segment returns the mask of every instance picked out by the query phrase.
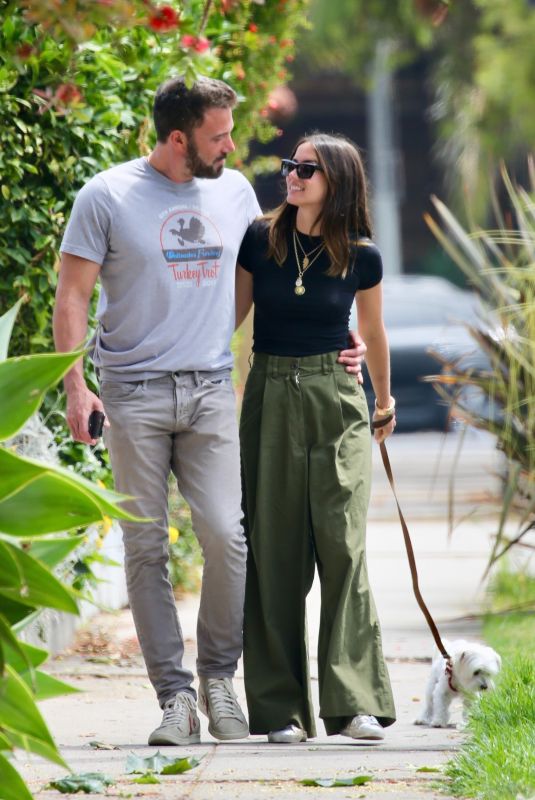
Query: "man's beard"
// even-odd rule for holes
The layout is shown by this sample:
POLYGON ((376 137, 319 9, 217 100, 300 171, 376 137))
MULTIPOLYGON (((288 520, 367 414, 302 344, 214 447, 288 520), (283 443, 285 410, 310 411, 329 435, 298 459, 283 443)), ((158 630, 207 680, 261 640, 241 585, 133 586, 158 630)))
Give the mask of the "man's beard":
POLYGON ((192 139, 188 137, 186 160, 186 166, 193 176, 199 178, 203 178, 214 179, 220 177, 224 167, 224 159, 218 161, 214 164, 208 164, 201 159, 196 146, 192 139))

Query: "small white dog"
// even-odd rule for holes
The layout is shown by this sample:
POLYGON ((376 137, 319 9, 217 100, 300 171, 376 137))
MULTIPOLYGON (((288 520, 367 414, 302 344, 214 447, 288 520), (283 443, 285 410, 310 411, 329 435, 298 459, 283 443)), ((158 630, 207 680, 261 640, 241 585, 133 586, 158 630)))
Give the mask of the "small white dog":
POLYGON ((501 657, 491 648, 481 644, 458 639, 450 642, 444 640, 444 645, 452 660, 451 672, 447 670, 446 661, 438 651, 433 661, 427 687, 424 710, 414 724, 435 727, 449 727, 449 706, 456 696, 463 700, 463 723, 466 723, 467 713, 470 704, 480 692, 492 690, 494 686, 494 679, 501 667, 501 657))

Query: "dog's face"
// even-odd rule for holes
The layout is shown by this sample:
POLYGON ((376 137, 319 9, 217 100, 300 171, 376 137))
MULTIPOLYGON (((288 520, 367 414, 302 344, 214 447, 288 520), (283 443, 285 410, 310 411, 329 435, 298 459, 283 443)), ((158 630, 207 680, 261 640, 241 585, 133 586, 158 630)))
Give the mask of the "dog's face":
POLYGON ((461 689, 471 694, 494 689, 494 679, 501 667, 501 657, 491 648, 483 645, 471 644, 469 648, 464 649, 454 657, 453 668, 454 675, 461 689))

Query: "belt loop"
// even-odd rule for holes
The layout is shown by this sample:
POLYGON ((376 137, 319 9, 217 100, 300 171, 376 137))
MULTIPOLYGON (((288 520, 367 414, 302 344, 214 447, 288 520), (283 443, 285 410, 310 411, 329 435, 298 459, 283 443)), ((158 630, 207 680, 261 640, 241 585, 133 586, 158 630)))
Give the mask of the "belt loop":
POLYGON ((196 388, 197 387, 201 384, 200 376, 199 375, 199 371, 193 371, 193 377, 196 388))
POLYGON ((327 354, 322 354, 321 357, 321 362, 322 374, 324 375, 328 374, 329 370, 328 369, 328 358, 327 354))
POLYGON ((279 358, 276 356, 272 358, 272 377, 276 378, 278 375, 279 358))

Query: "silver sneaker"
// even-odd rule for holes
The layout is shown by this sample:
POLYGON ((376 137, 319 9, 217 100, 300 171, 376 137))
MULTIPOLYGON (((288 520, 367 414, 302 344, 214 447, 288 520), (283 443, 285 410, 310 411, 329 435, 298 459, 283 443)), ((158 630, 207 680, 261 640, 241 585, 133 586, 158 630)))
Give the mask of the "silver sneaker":
POLYGON ((347 736, 356 739, 382 740, 385 736, 383 728, 375 717, 370 715, 357 715, 340 731, 341 735, 347 736))
POLYGON ((176 696, 165 703, 162 724, 149 735, 148 745, 188 745, 200 742, 200 723, 196 711, 195 699, 190 692, 179 692, 176 696))
POLYGON ((289 724, 285 728, 278 730, 268 732, 268 742, 272 743, 289 744, 304 742, 307 740, 307 733, 301 728, 293 724, 289 724))
POLYGON ((240 707, 235 693, 232 686, 232 678, 211 678, 202 676, 199 680, 198 707, 209 719, 208 731, 211 735, 220 740, 228 740, 244 738, 249 735, 248 723, 240 707))

